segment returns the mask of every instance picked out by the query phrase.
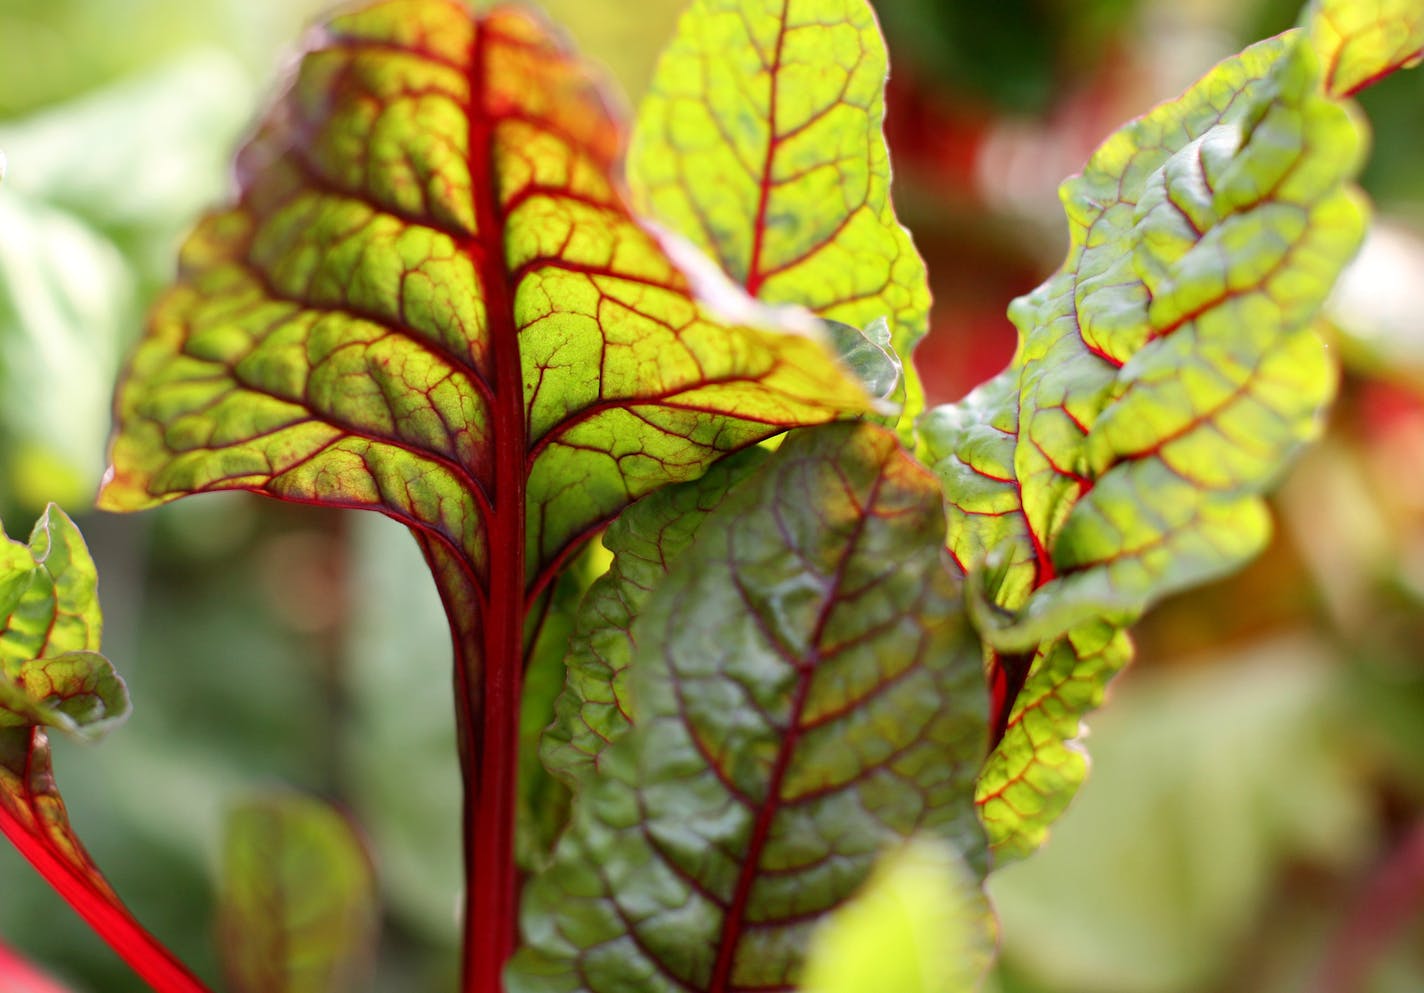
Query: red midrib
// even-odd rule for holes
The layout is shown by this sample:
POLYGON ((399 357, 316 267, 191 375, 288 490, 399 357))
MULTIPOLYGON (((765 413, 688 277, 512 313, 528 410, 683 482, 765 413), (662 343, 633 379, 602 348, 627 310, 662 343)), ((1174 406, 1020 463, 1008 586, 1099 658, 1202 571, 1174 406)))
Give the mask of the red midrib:
POLYGON ((883 475, 877 475, 839 561, 823 605, 808 643, 809 658, 797 666, 798 679, 789 717, 789 726, 778 751, 764 798, 758 810, 732 899, 724 915, 720 940, 707 993, 725 993, 732 989, 731 978, 737 950, 750 902, 751 892, 760 871, 761 863, 780 802, 783 783, 803 731, 803 716, 815 673, 821 661, 820 644, 825 627, 838 599, 847 568, 878 498, 883 475))
POLYGON ((494 446, 493 513, 484 530, 489 546, 488 592, 478 630, 482 644, 474 651, 457 651, 457 664, 468 668, 457 680, 467 696, 456 704, 466 734, 462 735, 462 767, 465 779, 466 907, 462 988, 466 993, 502 993, 501 971, 516 945, 517 875, 514 859, 514 840, 519 708, 523 659, 526 430, 522 371, 504 248, 504 220, 498 202, 494 125, 487 102, 485 50, 487 26, 477 21, 470 56, 470 113, 468 153, 476 234, 487 250, 470 252, 478 273, 485 307, 494 379, 492 409, 494 446))
POLYGON ((766 220, 773 181, 772 174, 775 155, 780 138, 777 132, 777 112, 778 78, 781 65, 784 39, 786 32, 787 0, 783 1, 773 61, 769 71, 770 87, 768 110, 768 141, 759 183, 758 206, 754 225, 753 242, 746 279, 745 287, 749 295, 756 297, 764 281, 761 265, 766 220))

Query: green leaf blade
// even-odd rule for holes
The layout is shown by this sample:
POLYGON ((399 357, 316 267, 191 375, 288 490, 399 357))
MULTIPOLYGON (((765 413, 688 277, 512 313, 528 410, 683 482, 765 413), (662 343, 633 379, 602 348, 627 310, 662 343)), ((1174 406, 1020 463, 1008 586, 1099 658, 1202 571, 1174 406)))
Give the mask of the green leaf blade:
POLYGON ((1217 67, 1189 92, 1120 130, 1062 190, 1072 240, 1064 269, 1010 309, 1022 341, 1011 369, 956 407, 933 412, 921 422, 925 447, 947 489, 951 550, 966 570, 978 570, 971 609, 987 644, 996 688, 994 724, 1006 730, 979 783, 980 798, 999 855, 1023 855, 1036 846, 1086 770, 1077 723, 1131 653, 1125 639, 1114 634, 1162 596, 1232 571, 1264 546, 1271 526, 1260 496, 1319 429, 1336 377, 1312 326, 1330 287, 1362 239, 1367 208, 1349 182, 1361 164, 1365 132, 1352 109, 1323 92, 1320 61, 1301 32, 1257 44, 1217 67), (1005 667, 1028 664, 1019 698, 1005 667))
MULTIPOLYGON (((696 0, 683 17, 641 107, 630 153, 630 181, 637 205, 711 255, 734 281, 765 302, 803 306, 823 317, 861 329, 882 318, 889 320, 893 350, 907 359, 927 330, 930 298, 924 266, 906 230, 897 221, 890 198, 890 162, 882 131, 888 59, 874 14, 865 0, 790 0, 776 5, 740 0, 696 0)), ((918 380, 910 367, 902 390, 912 417, 922 405, 918 380)))
POLYGON ((448 0, 391 0, 333 20, 301 64, 291 90, 239 158, 240 200, 205 220, 185 246, 178 283, 161 302, 120 394, 121 424, 101 505, 132 510, 192 492, 243 487, 302 502, 377 509, 423 531, 458 555, 477 579, 487 574, 497 477, 520 473, 527 494, 525 556, 530 579, 643 491, 700 473, 715 457, 788 426, 826 420, 865 401, 813 340, 716 322, 654 237, 638 225, 619 199, 614 164, 621 133, 583 68, 526 15, 500 9, 475 18, 448 0))
POLYGON ((1353 94, 1397 70, 1417 65, 1424 53, 1424 6, 1416 0, 1313 0, 1302 16, 1302 22, 1311 35, 1312 43, 1324 61, 1327 90, 1333 95, 1346 96, 1353 94))
POLYGON ((645 604, 633 628, 633 728, 599 754, 599 779, 582 793, 551 868, 533 883, 525 901, 526 945, 507 974, 513 991, 742 989, 794 982, 811 923, 847 899, 882 847, 922 830, 947 840, 971 862, 982 866, 983 842, 968 793, 983 750, 984 693, 977 651, 963 617, 957 581, 942 557, 943 521, 937 486, 888 433, 867 425, 835 425, 794 435, 699 524, 695 538, 645 604))

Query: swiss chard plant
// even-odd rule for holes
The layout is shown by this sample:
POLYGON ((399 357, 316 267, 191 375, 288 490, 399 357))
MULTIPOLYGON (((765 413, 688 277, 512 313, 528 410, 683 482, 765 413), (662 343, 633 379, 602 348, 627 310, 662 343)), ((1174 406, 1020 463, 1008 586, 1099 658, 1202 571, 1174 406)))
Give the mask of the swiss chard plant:
MULTIPOLYGON (((131 512, 199 492, 239 489, 306 504, 375 510, 409 527, 434 576, 454 640, 453 690, 465 798, 462 990, 471 993, 853 989, 835 957, 873 930, 885 887, 933 883, 915 921, 942 921, 938 975, 905 978, 896 989, 972 990, 989 958, 989 912, 977 888, 994 866, 1034 851, 1086 775, 1080 724, 1132 653, 1126 629, 1159 597, 1235 569, 1268 541, 1264 493, 1319 427, 1335 378, 1316 328, 1323 301, 1362 239, 1367 208, 1353 184, 1367 137, 1349 94, 1421 56, 1424 7, 1418 0, 1317 0, 1295 30, 1252 46, 1109 138, 1061 191, 1071 238, 1063 268, 1010 309, 1021 338, 1011 366, 958 403, 926 410, 912 356, 929 323, 926 272, 890 201, 890 165, 882 134, 887 56, 867 0, 692 0, 628 136, 590 71, 536 16, 504 6, 474 14, 455 0, 384 0, 327 21, 238 159, 235 200, 200 221, 118 390, 116 434, 100 507, 131 512), (601 542, 612 560, 594 579, 586 549, 601 542)), ((53 510, 26 543, 0 543, 0 827, 52 885, 160 993, 208 989, 130 916, 71 830, 49 766, 48 729, 91 735, 124 715, 128 696, 100 649, 94 568, 72 523, 53 510)), ((344 990, 358 984, 375 921, 372 870, 343 819, 314 803, 281 796, 242 809, 226 842, 219 926, 229 986, 239 992, 344 990)))

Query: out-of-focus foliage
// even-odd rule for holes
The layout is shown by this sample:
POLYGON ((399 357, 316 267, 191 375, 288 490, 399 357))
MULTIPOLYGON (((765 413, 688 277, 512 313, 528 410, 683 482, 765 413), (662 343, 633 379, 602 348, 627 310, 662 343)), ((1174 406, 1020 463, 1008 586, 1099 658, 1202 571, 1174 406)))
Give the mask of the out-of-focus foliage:
POLYGON ((867 990, 893 990, 897 993, 972 993, 979 988, 993 954, 995 937, 987 926, 987 903, 971 872, 949 846, 920 838, 886 854, 862 890, 824 923, 814 936, 802 985, 802 993, 860 993, 867 990))
MULTIPOLYGON (((1171 605, 1141 631, 1138 660, 1093 731, 1098 770, 1045 851, 1004 876, 1003 993, 1106 993, 1112 989, 1287 993, 1306 988, 1365 874, 1424 807, 1424 490, 1424 352, 1399 347, 1424 329, 1408 299, 1424 218, 1424 73, 1399 74, 1360 97, 1376 131, 1363 181, 1393 233, 1333 313, 1352 367, 1329 440, 1300 466, 1280 501, 1281 537, 1265 560, 1229 584, 1171 605), (1227 738, 1250 746, 1257 723, 1303 750, 1300 806, 1322 818, 1319 834, 1280 820, 1289 812, 1283 768, 1257 804, 1183 727, 1210 686, 1232 694, 1227 738), (1146 805, 1130 766, 1137 747, 1156 747, 1168 779, 1195 797, 1215 796, 1240 824, 1195 815, 1153 834, 1179 796, 1163 787, 1146 805), (1225 836, 1243 880, 1187 879, 1181 857, 1225 836), (1072 950, 1075 970, 1046 974, 1033 957, 1038 945, 1072 950), (1076 863, 1101 869, 1083 884, 1076 863), (1073 945, 1090 924, 1098 940, 1073 945), (1109 850, 1098 832, 1127 840, 1109 850)), ((448 664, 447 634, 422 562, 401 530, 378 518, 343 521, 241 498, 207 498, 138 520, 83 522, 104 576, 108 651, 123 662, 137 712, 122 732, 83 757, 57 742, 71 813, 100 865, 143 920, 210 978, 218 974, 210 936, 222 812, 234 796, 278 780, 349 798, 374 846, 390 923, 374 988, 395 993, 452 987, 457 843, 453 725, 439 679, 448 664), (147 784, 142 803, 121 786, 135 780, 147 784)), ((0 197, 0 511, 21 532, 46 500, 90 493, 101 463, 109 378, 194 211, 220 195, 234 142, 314 0, 6 0, 0 7, 0 142, 10 170, 0 197), (89 383, 73 395, 50 388, 43 363, 73 360, 63 384, 89 383), (16 251, 19 237, 41 247, 27 258, 16 251)), ((931 402, 944 402, 998 370, 1013 346, 1003 306, 1057 265, 1063 242, 1054 188, 1118 122, 1153 105, 1245 42, 1288 27, 1300 11, 1296 0, 1155 0, 1005 4, 888 0, 879 6, 892 51, 890 127, 902 217, 939 283, 920 367, 931 402), (989 38, 1025 38, 1012 53, 989 38)), ((0 931, 82 992, 140 993, 141 988, 9 851, 0 850, 0 931)), ((637 99, 683 5, 680 1, 544 0, 543 7, 637 99)), ((1417 921, 1380 966, 1374 993, 1411 993, 1421 987, 1423 935, 1417 921)), ((1283 757, 1273 748, 1242 769, 1254 784, 1283 757)))

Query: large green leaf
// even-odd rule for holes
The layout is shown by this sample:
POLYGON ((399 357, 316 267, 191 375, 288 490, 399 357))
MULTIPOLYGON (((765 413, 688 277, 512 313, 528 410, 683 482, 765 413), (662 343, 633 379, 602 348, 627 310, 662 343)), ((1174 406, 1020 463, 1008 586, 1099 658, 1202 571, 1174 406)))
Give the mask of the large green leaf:
POLYGON ((1335 377, 1312 327, 1323 300, 1362 238, 1366 207, 1349 182, 1360 165, 1365 135, 1352 109, 1324 93, 1320 60, 1303 33, 1295 32, 1253 47, 1220 65, 1181 98, 1163 105, 1112 136, 1062 191, 1072 241, 1064 269, 1010 309, 1022 337, 1011 368, 961 403, 929 413, 922 422, 924 443, 946 487, 951 549, 980 593, 970 600, 991 654, 996 729, 1004 732, 979 781, 981 812, 1000 855, 1023 854, 1038 845, 1084 775, 1084 756, 1074 743, 1082 714, 1100 701, 1105 682, 1129 657, 1123 628, 1158 597, 1233 569, 1264 546, 1270 522, 1259 494, 1274 481, 1297 448, 1316 433, 1335 377))
POLYGON ((959 587, 944 557, 941 499, 934 479, 901 449, 893 435, 869 425, 835 425, 794 433, 767 462, 704 515, 693 539, 643 605, 632 627, 632 727, 598 756, 598 778, 581 793, 551 869, 537 877, 524 898, 526 944, 507 974, 511 993, 630 990, 666 991, 782 988, 795 980, 813 924, 852 895, 884 846, 921 831, 944 839, 980 869, 985 855, 970 790, 983 751, 985 698, 977 645, 963 615, 959 587))
POLYGON ((276 794, 247 801, 230 813, 224 845, 222 887, 219 910, 219 939, 233 993, 335 993, 362 988, 372 965, 379 914, 373 870, 359 837, 339 813, 318 800, 294 794, 276 794))
MULTIPOLYGON (((547 588, 563 562, 634 498, 669 482, 696 477, 721 456, 790 426, 822 422, 865 406, 863 390, 809 337, 726 322, 695 294, 689 277, 624 206, 616 167, 623 135, 587 71, 528 14, 500 8, 474 16, 457 0, 387 0, 329 21, 298 67, 290 88, 238 159, 238 201, 204 220, 183 249, 178 281, 158 305, 118 397, 120 425, 100 506, 130 511, 201 491, 243 488, 298 502, 374 509, 412 527, 436 577, 458 646, 456 683, 473 863, 465 941, 486 985, 513 941, 513 804, 526 614, 547 610, 547 588)), ((717 307, 756 315, 749 297, 722 293, 717 307)))
MULTIPOLYGON (((896 220, 890 197, 890 162, 882 132, 888 59, 874 15, 866 0, 696 0, 684 15, 640 109, 630 155, 630 184, 637 204, 716 259, 728 275, 751 294, 770 303, 799 305, 852 327, 864 328, 879 318, 889 319, 894 350, 908 358, 926 331, 930 301, 925 268, 905 229, 896 220)), ((918 413, 922 398, 912 367, 906 371, 907 414, 918 413)))

